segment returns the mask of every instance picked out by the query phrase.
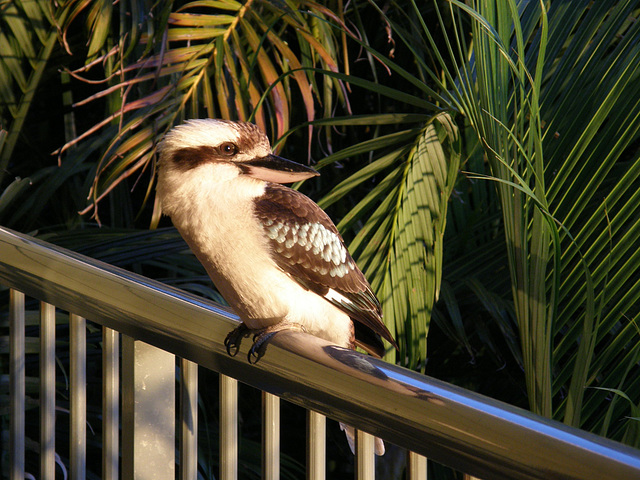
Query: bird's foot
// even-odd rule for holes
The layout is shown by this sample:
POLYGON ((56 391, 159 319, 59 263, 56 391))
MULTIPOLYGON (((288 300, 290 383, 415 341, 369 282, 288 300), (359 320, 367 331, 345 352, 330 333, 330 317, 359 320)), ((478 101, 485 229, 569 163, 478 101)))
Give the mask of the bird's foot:
POLYGON ((254 338, 253 337, 254 342, 248 353, 248 361, 253 364, 257 363, 264 354, 266 350, 266 346, 270 339, 277 333, 284 330, 295 330, 305 332, 306 330, 302 324, 291 322, 281 322, 260 330, 255 331, 254 338))
POLYGON ((241 343, 242 339, 249 336, 252 332, 243 322, 228 334, 224 341, 227 352, 230 356, 234 356, 238 353, 241 343))

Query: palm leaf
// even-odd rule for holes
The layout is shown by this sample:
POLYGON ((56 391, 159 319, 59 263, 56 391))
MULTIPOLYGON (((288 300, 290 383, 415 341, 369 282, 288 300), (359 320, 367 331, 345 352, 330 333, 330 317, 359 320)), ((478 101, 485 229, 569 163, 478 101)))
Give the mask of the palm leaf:
POLYGON ((501 197, 515 302, 529 387, 530 405, 535 411, 565 419, 566 423, 593 427, 607 402, 603 394, 585 390, 587 386, 607 380, 607 387, 630 391, 637 382, 638 371, 627 363, 620 369, 621 347, 626 350, 638 344, 638 331, 630 327, 637 319, 636 277, 640 264, 632 252, 638 251, 632 200, 638 188, 638 156, 629 149, 638 138, 640 123, 638 99, 638 24, 629 20, 638 16, 638 1, 596 3, 554 2, 548 13, 540 2, 530 2, 517 9, 514 1, 500 6, 476 1, 472 6, 451 2, 471 16, 474 39, 473 64, 460 66, 458 98, 484 145, 501 197), (469 92, 477 91, 476 105, 468 104, 469 92))
MULTIPOLYGON (((632 148, 640 136, 638 10, 638 1, 598 2, 553 2, 547 13, 544 2, 462 2, 451 0, 449 8, 435 10, 442 31, 454 32, 444 36, 444 49, 435 41, 415 2, 404 26, 385 18, 412 52, 425 75, 449 97, 448 103, 464 114, 484 150, 500 201, 515 316, 517 320, 531 409, 543 414, 563 418, 569 424, 594 427, 606 396, 584 388, 606 379, 608 388, 637 392, 639 371, 629 363, 619 366, 621 347, 626 352, 638 345, 637 310, 638 234, 634 208, 638 187, 638 155, 632 148), (420 54, 419 44, 429 44, 441 73, 430 69, 420 54), (465 21, 469 23, 473 44, 465 43, 465 21)), ((473 287, 489 312, 488 292, 504 292, 503 286, 482 272, 496 258, 479 237, 466 258, 452 264, 451 279, 481 278, 488 289, 473 287)), ((455 240, 469 218, 465 208, 452 209, 459 219, 448 238, 455 240)), ((458 321, 452 332, 463 344, 467 338, 458 321)), ((456 322, 455 296, 448 295, 447 308, 456 322)), ((476 166, 477 178, 485 178, 484 166, 476 166)), ((472 233, 480 233, 481 222, 475 222, 472 233)), ((452 283, 452 291, 460 291, 463 285, 452 283)), ((635 393, 630 398, 637 404, 640 400, 635 393)), ((618 427, 616 435, 630 430, 618 427)), ((636 357, 624 354, 627 363, 636 357)), ((485 238, 495 243, 495 234, 485 238)))
MULTIPOLYGON (((375 188, 364 197, 339 224, 341 231, 359 220, 364 224, 351 244, 350 249, 381 300, 387 325, 396 335, 400 348, 400 358, 407 358, 410 368, 423 367, 426 354, 426 337, 432 308, 439 292, 441 279, 443 238, 448 200, 454 185, 459 164, 460 147, 457 129, 448 115, 443 113, 432 117, 422 129, 400 132, 345 149, 349 153, 372 150, 376 144, 388 149, 395 143, 398 147, 374 161, 340 183, 321 200, 320 205, 327 206, 372 177, 388 172, 375 188), (413 138, 413 145, 406 146, 407 138, 413 138)), ((348 153, 340 152, 327 159, 334 160, 348 153)), ((388 359, 394 359, 392 352, 388 359)))
POLYGON ((0 18, 0 88, 0 123, 7 133, 0 154, 0 182, 4 178, 11 158, 24 125, 29 109, 33 102, 34 96, 41 81, 48 61, 56 44, 57 34, 55 23, 63 18, 63 14, 58 11, 59 17, 55 19, 51 17, 49 1, 36 1, 34 2, 10 2, 3 6, 0 18))
MULTIPOLYGON (((134 148, 128 140, 129 136, 141 135, 147 139, 159 137, 182 118, 203 115, 244 120, 252 119, 273 137, 281 137, 290 127, 293 102, 301 97, 307 121, 315 120, 315 102, 322 97, 310 86, 319 84, 318 75, 302 69, 319 66, 337 72, 338 39, 334 31, 317 32, 317 22, 324 17, 326 10, 312 3, 299 2, 288 5, 263 2, 242 3, 222 0, 211 2, 194 1, 185 4, 176 11, 169 11, 166 3, 152 7, 154 18, 166 18, 168 23, 148 22, 147 32, 140 33, 133 23, 119 24, 113 40, 105 41, 104 10, 95 3, 87 20, 91 25, 90 58, 100 46, 102 64, 107 65, 105 79, 109 85, 87 100, 114 99, 110 116, 63 146, 58 153, 65 156, 71 147, 86 141, 98 131, 117 124, 117 129, 106 144, 91 192, 92 204, 84 211, 96 213, 97 204, 126 178, 148 168, 155 152, 155 144, 148 148, 134 148), (309 55, 302 55, 291 48, 286 39, 304 43, 309 55), (137 46, 130 42, 134 35, 141 41, 137 46), (140 56, 131 62, 134 49, 140 56), (117 46, 107 51, 109 42, 117 46), (107 60, 118 58, 117 64, 107 60), (153 137, 147 134, 152 127, 153 137), (309 13, 297 9, 311 9, 309 13)), ((74 0, 65 7, 74 13, 63 27, 65 34, 87 4, 74 0)), ((324 82, 325 107, 333 108, 332 91, 342 81, 338 78, 324 82)), ((75 73, 76 78, 82 78, 99 63, 94 61, 75 73)), ((147 8, 141 2, 137 10, 147 8)), ((342 92, 337 97, 345 102, 342 92)))

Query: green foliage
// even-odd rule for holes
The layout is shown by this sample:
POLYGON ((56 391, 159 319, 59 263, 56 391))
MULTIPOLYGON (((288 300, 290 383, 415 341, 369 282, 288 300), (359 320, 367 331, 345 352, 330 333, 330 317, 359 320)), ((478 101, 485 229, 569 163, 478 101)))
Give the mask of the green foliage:
POLYGON ((6 137, 0 144, 0 182, 4 177, 17 141, 38 87, 43 78, 47 64, 57 40, 57 32, 52 27, 56 19, 51 17, 48 1, 41 0, 29 2, 6 2, 0 6, 0 49, 1 53, 0 58, 0 128, 6 131, 6 137))
MULTIPOLYGON (((423 128, 403 131, 379 138, 379 146, 375 147, 369 142, 359 146, 369 151, 383 148, 389 151, 338 184, 320 203, 323 207, 337 201, 358 185, 377 175, 384 177, 343 219, 337 227, 343 230, 356 222, 362 222, 361 227, 350 246, 351 250, 382 302, 384 317, 391 331, 395 331, 400 348, 400 358, 407 358, 406 363, 413 368, 423 363, 426 356, 426 338, 433 305, 440 289, 443 255, 443 239, 448 200, 456 180, 460 155, 460 143, 456 126, 449 115, 443 113, 429 118, 423 128)), ((335 159, 337 154, 323 160, 324 165, 335 159)), ((394 361, 394 351, 387 356, 389 360, 394 361)))
MULTIPOLYGON (((517 320, 530 407, 538 413, 563 419, 566 423, 603 431, 637 445, 637 437, 625 433, 637 429, 628 421, 610 422, 613 408, 620 414, 620 405, 588 386, 600 385, 625 391, 639 404, 636 385, 639 374, 636 355, 638 341, 636 296, 638 263, 632 253, 638 246, 632 200, 638 189, 639 88, 640 32, 637 17, 640 6, 634 1, 606 2, 514 2, 474 2, 469 5, 451 1, 449 16, 471 18, 472 50, 462 41, 462 20, 454 21, 456 39, 446 41, 452 67, 441 59, 439 63, 460 111, 466 115, 482 146, 500 200, 515 315, 517 320)), ((436 46, 428 31, 424 32, 432 47, 436 46)), ((483 171, 471 178, 486 178, 483 171)))
MULTIPOLYGON (((306 121, 316 118, 316 102, 322 102, 328 115, 334 107, 336 99, 348 109, 344 86, 340 81, 322 77, 312 71, 316 67, 333 72, 338 70, 340 39, 325 21, 327 17, 339 18, 325 7, 311 2, 293 2, 289 5, 260 1, 241 3, 233 1, 189 2, 176 6, 168 2, 150 5, 145 2, 132 2, 128 5, 136 12, 149 12, 139 24, 136 17, 117 24, 108 13, 107 2, 88 3, 70 0, 64 10, 71 11, 62 27, 64 34, 74 26, 79 12, 91 5, 86 20, 91 33, 87 65, 71 73, 78 78, 88 75, 99 65, 105 66, 105 87, 77 105, 90 104, 102 99, 112 100, 105 116, 83 133, 66 143, 58 152, 61 156, 75 145, 90 138, 98 139, 102 153, 90 195, 93 203, 82 213, 92 212, 97 219, 97 205, 114 188, 132 175, 153 169, 156 139, 186 118, 205 116, 254 121, 264 130, 280 138, 290 127, 294 104, 304 110, 306 121), (106 34, 111 26, 115 34, 110 37, 106 34)), ((160 212, 155 210, 152 223, 157 226, 160 212)), ((145 197, 153 195, 150 188, 145 197)))

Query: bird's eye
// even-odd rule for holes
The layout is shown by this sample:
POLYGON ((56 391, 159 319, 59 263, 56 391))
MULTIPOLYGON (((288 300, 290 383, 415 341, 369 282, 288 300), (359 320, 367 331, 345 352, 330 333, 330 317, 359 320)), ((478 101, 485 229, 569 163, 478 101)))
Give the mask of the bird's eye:
POLYGON ((231 156, 236 154, 238 151, 238 149, 236 145, 230 142, 225 142, 227 143, 223 143, 220 147, 220 150, 223 155, 231 156))

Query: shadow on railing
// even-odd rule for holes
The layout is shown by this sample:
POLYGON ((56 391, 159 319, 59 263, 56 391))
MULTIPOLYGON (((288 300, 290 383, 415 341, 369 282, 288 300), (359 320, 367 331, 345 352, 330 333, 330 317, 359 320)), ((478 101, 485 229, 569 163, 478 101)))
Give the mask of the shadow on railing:
MULTIPOLYGON (((0 282, 12 289, 11 338, 12 464, 24 462, 24 439, 20 440, 20 409, 24 410, 20 379, 20 352, 15 351, 20 340, 20 292, 72 313, 77 322, 86 318, 105 327, 106 367, 112 369, 107 384, 117 377, 118 348, 111 335, 114 330, 131 338, 123 343, 122 356, 136 354, 137 339, 183 358, 186 375, 192 362, 370 433, 424 456, 481 478, 530 478, 613 479, 640 478, 640 452, 617 443, 544 419, 522 410, 373 358, 340 348, 315 337, 295 332, 279 332, 268 345, 266 353, 256 365, 247 363, 247 352, 250 342, 245 342, 237 356, 229 357, 222 343, 227 333, 238 324, 231 311, 203 299, 157 282, 9 230, 0 228, 0 282)), ((229 413, 222 449, 230 449, 231 455, 226 459, 221 457, 221 478, 234 478, 234 417, 229 413)), ((185 426, 186 418, 194 422, 193 411, 183 414, 183 441, 193 456, 193 424, 185 426)), ((118 411, 103 415, 116 426, 104 448, 117 449, 118 411)), ((194 478, 193 462, 181 461, 182 478, 194 478)), ((194 383, 187 378, 184 393, 193 408, 194 383)), ((136 390, 123 391, 123 418, 129 415, 127 403, 136 390)), ((310 478, 321 478, 324 467, 309 465, 310 478)), ((123 451, 123 479, 136 470, 134 466, 127 466, 123 451)), ((122 449, 133 448, 124 432, 127 422, 123 421, 122 449)), ((268 462, 263 467, 263 477, 277 478, 277 473, 264 474, 274 466, 268 462)), ((106 478, 117 478, 117 464, 115 469, 102 469, 106 478)), ((364 478, 373 475, 363 466, 359 474, 364 478)), ((413 478, 424 475, 426 469, 418 467, 413 478)), ((276 403, 265 409, 272 414, 278 409, 276 403)), ((231 403, 235 398, 232 385, 228 391, 231 403)), ((274 455, 269 448, 262 452, 264 456, 274 455)), ((11 471, 18 479, 20 468, 11 471)), ((137 380, 133 372, 131 382, 134 387, 137 380)), ((317 462, 311 452, 309 462, 317 462)), ((228 417, 221 411, 221 420, 228 417)))

